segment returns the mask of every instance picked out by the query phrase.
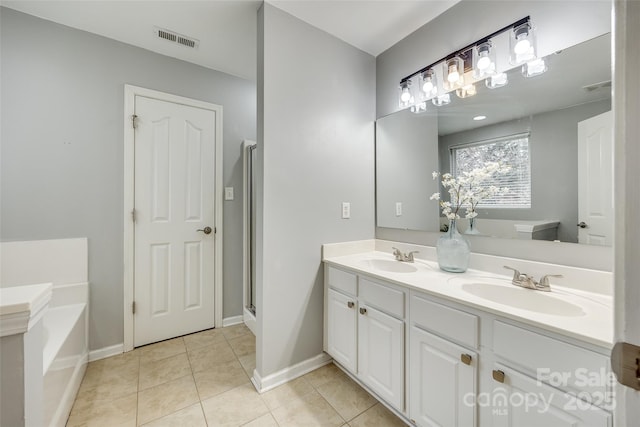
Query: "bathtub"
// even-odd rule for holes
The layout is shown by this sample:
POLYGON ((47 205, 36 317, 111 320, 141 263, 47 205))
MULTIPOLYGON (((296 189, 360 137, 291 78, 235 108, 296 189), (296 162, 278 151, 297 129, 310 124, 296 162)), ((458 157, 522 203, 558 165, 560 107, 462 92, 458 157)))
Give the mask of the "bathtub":
POLYGON ((87 366, 88 353, 89 284, 87 280, 87 239, 61 239, 57 240, 22 242, 2 242, 0 252, 2 259, 0 311, 0 327, 2 366, 1 398, 3 404, 0 425, 64 427, 68 418, 87 366), (42 283, 46 277, 48 284, 34 285, 29 283, 42 283))
POLYGON ((44 426, 65 426, 69 414, 85 371, 88 360, 87 324, 88 318, 88 309, 85 296, 88 296, 88 283, 71 285, 54 286, 52 290, 52 300, 43 317, 43 396, 44 426), (60 294, 65 294, 61 299, 60 294))

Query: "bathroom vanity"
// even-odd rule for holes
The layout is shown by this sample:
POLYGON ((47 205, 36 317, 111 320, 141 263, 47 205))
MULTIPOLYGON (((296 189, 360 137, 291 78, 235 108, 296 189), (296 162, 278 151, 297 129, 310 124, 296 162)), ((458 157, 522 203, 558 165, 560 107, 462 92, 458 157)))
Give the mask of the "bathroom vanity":
POLYGON ((481 266, 461 274, 443 272, 438 269, 433 248, 374 240, 323 246, 325 270, 325 302, 324 349, 341 368, 408 423, 420 426, 611 426, 614 401, 609 356, 613 338, 612 297, 607 292, 608 273, 472 254, 472 267, 481 266), (517 269, 536 275, 546 269, 544 274, 561 273, 565 279, 553 279, 550 293, 513 286, 511 273, 501 267, 513 263, 517 269), (414 263, 398 262, 391 254, 391 246, 421 251, 414 263), (578 282, 580 288, 567 285, 578 282))

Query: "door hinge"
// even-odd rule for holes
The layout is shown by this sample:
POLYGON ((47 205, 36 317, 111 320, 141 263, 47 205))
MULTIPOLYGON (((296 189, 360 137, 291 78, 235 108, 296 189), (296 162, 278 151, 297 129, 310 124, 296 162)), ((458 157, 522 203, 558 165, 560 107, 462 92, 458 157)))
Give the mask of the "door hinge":
POLYGON ((131 212, 132 220, 135 224, 136 220, 136 210, 134 209, 131 212))
POLYGON ((134 114, 134 115, 131 116, 133 130, 137 128, 137 124, 138 116, 134 114))
POLYGON ((132 303, 132 314, 135 314, 136 312, 136 304, 134 300, 132 303))

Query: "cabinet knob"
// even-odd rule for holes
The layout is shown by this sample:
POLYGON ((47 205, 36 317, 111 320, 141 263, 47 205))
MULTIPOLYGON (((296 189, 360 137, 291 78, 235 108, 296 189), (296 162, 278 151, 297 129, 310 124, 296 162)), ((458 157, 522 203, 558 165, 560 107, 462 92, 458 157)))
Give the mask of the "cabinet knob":
POLYGON ((505 378, 505 374, 503 371, 499 370, 493 370, 492 372, 492 376, 494 380, 500 383, 504 383, 505 378))
POLYGON ((361 312, 359 313, 363 315, 367 313, 367 309, 363 307, 362 307, 358 310, 361 312))
POLYGON ((460 358, 463 364, 470 365, 472 361, 472 356, 468 354, 461 354, 460 358))
POLYGON ((353 301, 349 301, 347 304, 349 308, 353 308, 354 307, 354 303, 353 301))

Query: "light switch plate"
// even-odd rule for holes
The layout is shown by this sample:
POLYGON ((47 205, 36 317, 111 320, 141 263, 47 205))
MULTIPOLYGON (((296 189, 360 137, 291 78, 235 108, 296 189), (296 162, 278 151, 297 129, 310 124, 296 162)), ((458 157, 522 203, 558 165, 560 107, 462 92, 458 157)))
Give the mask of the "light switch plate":
POLYGON ((234 188, 232 187, 225 187, 224 192, 226 201, 230 201, 234 200, 234 188))
POLYGON ((402 216, 402 202, 396 202, 395 207, 396 212, 396 216, 402 216))
POLYGON ((350 203, 348 202, 342 202, 342 219, 349 219, 350 217, 350 203))

